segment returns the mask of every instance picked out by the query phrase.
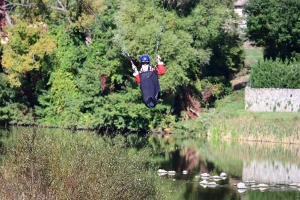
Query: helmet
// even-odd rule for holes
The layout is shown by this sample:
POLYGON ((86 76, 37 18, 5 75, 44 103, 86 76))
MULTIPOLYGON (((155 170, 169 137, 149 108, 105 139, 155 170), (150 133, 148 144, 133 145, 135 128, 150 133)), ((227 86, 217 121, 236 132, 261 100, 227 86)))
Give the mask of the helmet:
POLYGON ((147 55, 143 55, 142 57, 141 55, 140 61, 143 62, 150 62, 150 57, 147 55))

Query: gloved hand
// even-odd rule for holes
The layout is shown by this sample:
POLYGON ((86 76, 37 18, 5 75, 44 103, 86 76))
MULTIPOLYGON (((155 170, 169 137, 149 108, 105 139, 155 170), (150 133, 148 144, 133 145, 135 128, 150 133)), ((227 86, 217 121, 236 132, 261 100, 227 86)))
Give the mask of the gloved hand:
POLYGON ((132 61, 132 68, 134 71, 138 69, 137 68, 132 61))
POLYGON ((158 63, 162 62, 161 61, 161 59, 160 55, 158 55, 156 56, 157 62, 158 63))

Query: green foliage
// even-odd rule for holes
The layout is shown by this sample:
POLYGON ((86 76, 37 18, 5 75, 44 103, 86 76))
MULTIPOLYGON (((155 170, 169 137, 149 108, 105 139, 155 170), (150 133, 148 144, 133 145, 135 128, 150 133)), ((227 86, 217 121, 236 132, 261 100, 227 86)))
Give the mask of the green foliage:
POLYGON ((21 198, 21 196, 28 198, 36 198, 41 196, 47 199, 68 199, 68 198, 81 199, 159 199, 159 194, 155 187, 156 177, 153 164, 148 162, 148 158, 151 154, 150 148, 143 148, 133 154, 131 154, 123 136, 117 136, 113 139, 106 136, 100 137, 93 133, 81 132, 73 133, 69 131, 57 130, 53 129, 19 128, 12 137, 14 139, 4 143, 7 150, 2 159, 0 171, 0 192, 1 198, 6 199, 21 198))
POLYGON ((300 68, 300 62, 298 61, 292 61, 290 62, 286 61, 284 62, 277 59, 275 61, 269 60, 261 61, 253 65, 251 72, 250 85, 251 87, 256 88, 291 88, 293 89, 300 88, 300 76, 299 72, 300 68))
POLYGON ((8 30, 13 36, 9 37, 10 44, 6 46, 2 62, 11 84, 20 87, 15 96, 15 100, 8 103, 13 112, 10 122, 24 124, 31 123, 46 126, 55 126, 71 128, 90 128, 94 129, 107 128, 135 131, 144 130, 160 130, 173 127, 177 120, 186 117, 186 113, 190 108, 199 111, 201 104, 201 93, 208 87, 212 88, 214 96, 218 98, 226 92, 228 80, 231 74, 236 72, 242 65, 243 53, 241 49, 241 44, 233 23, 228 19, 235 19, 232 1, 183 1, 181 6, 171 3, 166 13, 166 1, 155 0, 153 5, 151 1, 91 0, 85 1, 101 20, 101 24, 85 5, 74 0, 68 1, 62 0, 60 4, 53 0, 40 1, 30 0, 31 11, 26 7, 18 6, 12 10, 16 24, 8 30), (129 52, 132 58, 137 59, 144 54, 149 54, 151 58, 151 64, 155 66, 155 57, 157 41, 161 39, 161 44, 159 52, 165 64, 167 73, 160 78, 162 98, 155 109, 147 109, 143 103, 139 86, 134 80, 131 69, 131 64, 122 54, 122 50, 129 52), (86 37, 90 37, 93 41, 86 45, 86 37), (25 12, 24 19, 21 23, 20 16, 25 12), (17 60, 22 60, 22 64, 18 65, 17 60), (230 29, 223 28, 225 23, 230 29))
POLYGON ((243 60, 245 56, 243 51, 242 42, 237 33, 235 26, 230 20, 235 19, 235 15, 233 11, 230 7, 232 4, 228 5, 211 1, 201 1, 195 8, 188 17, 182 20, 183 22, 179 27, 188 31, 194 39, 193 45, 198 51, 203 48, 203 49, 210 50, 211 57, 207 60, 202 57, 200 62, 202 69, 202 76, 220 76, 224 75, 228 78, 233 73, 239 70, 243 65, 243 60), (237 41, 233 43, 232 41, 237 41))
POLYGON ((10 118, 10 112, 9 105, 12 103, 15 96, 15 92, 10 86, 8 82, 5 78, 4 74, 0 74, 0 121, 4 122, 9 120, 10 118))
POLYGON ((265 48, 264 56, 269 59, 279 57, 282 59, 289 59, 296 56, 300 53, 300 47, 299 49, 300 39, 299 41, 300 35, 299 33, 300 29, 299 23, 300 3, 298 0, 270 1, 268 0, 249 0, 247 4, 244 7, 244 11, 247 16, 247 29, 246 29, 248 38, 252 41, 255 41, 257 45, 265 48))
POLYGON ((20 89, 12 87, 4 74, 0 73, 0 123, 11 124, 16 124, 23 125, 34 124, 34 120, 33 113, 32 109, 29 109, 24 103, 24 97, 19 95, 20 91, 20 89))
POLYGON ((21 87, 22 78, 26 80, 26 73, 32 71, 39 70, 41 66, 41 63, 45 57, 53 52, 56 48, 55 42, 52 38, 45 36, 48 31, 48 26, 43 23, 36 23, 30 24, 25 21, 16 23, 18 24, 12 27, 7 30, 12 34, 9 38, 9 42, 6 46, 5 44, 2 57, 2 65, 8 74, 8 79, 10 83, 14 86, 21 87))

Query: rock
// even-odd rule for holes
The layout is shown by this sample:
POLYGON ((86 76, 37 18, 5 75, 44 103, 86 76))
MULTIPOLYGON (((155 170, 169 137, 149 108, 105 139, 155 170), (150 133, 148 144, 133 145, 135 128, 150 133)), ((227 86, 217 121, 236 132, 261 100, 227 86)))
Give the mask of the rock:
POLYGON ((237 184, 237 188, 240 189, 246 189, 247 188, 245 184, 241 182, 237 184))
POLYGON ((168 171, 168 173, 167 171, 168 175, 172 176, 176 175, 176 172, 174 171, 168 171))
POLYGON ((158 169, 157 173, 159 176, 163 176, 169 173, 167 171, 162 169, 158 169))
POLYGON ((228 175, 224 172, 223 171, 220 175, 220 177, 226 177, 228 175))

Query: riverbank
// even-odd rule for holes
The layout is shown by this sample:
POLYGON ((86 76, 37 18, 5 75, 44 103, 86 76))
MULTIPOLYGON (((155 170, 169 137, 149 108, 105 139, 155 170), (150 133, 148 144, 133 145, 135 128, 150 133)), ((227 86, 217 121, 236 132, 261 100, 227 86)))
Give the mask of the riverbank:
POLYGON ((223 99, 216 102, 216 106, 215 115, 212 120, 207 133, 208 137, 216 137, 224 139, 232 139, 250 141, 272 142, 283 143, 300 144, 300 119, 298 113, 256 112, 245 111, 244 96, 244 90, 239 91, 237 91, 223 99))

